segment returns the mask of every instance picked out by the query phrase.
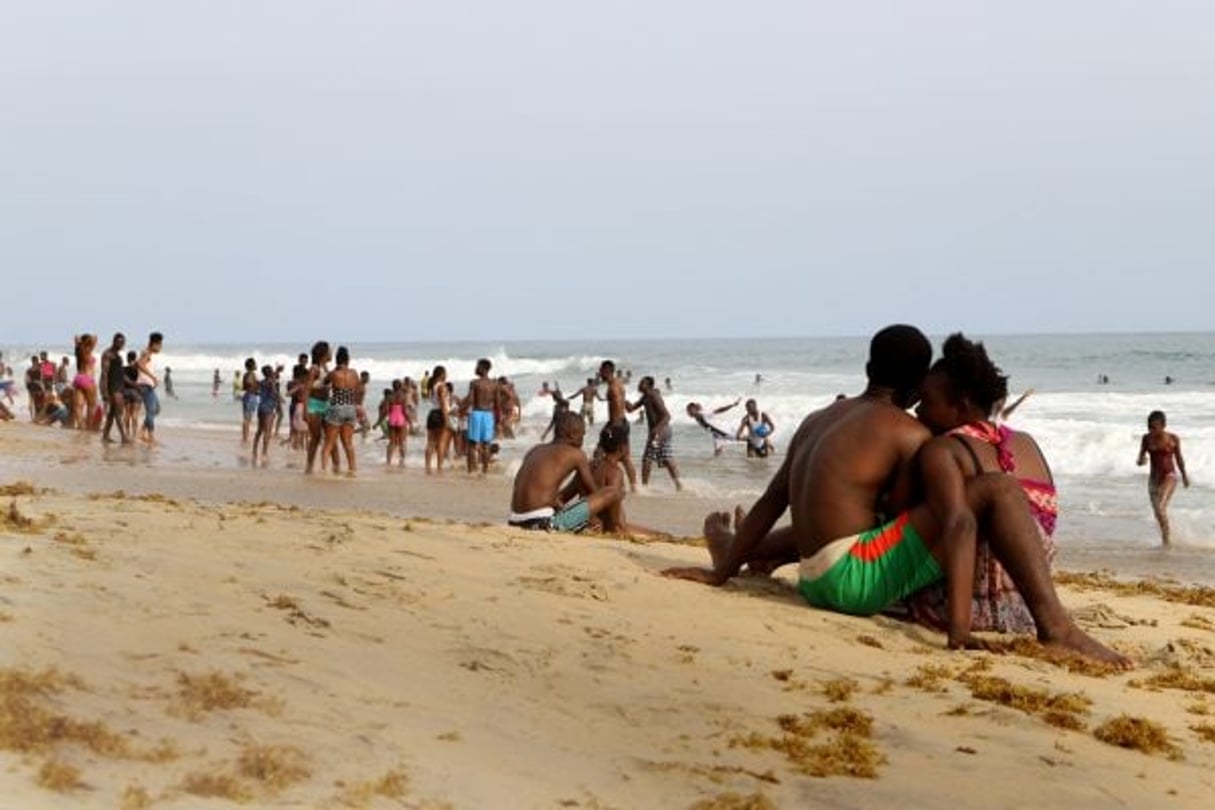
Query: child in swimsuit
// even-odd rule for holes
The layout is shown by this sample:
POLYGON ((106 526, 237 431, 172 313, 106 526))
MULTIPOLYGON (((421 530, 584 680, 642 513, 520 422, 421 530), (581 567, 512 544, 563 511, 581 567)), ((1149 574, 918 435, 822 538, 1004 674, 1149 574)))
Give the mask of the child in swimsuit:
POLYGON ((1167 509, 1175 490, 1178 472, 1185 487, 1190 485, 1180 447, 1180 440, 1177 435, 1165 430, 1167 422, 1164 412, 1157 410, 1148 415, 1148 432, 1142 436, 1137 465, 1142 466, 1150 459, 1148 486, 1149 497, 1154 515, 1159 525, 1163 545, 1170 545, 1171 537, 1167 509))
POLYGON ((262 378, 258 386, 257 393, 256 413, 258 425, 253 440, 253 462, 257 463, 259 440, 261 443, 261 452, 263 464, 268 461, 268 447, 278 412, 280 397, 277 379, 274 369, 267 364, 261 368, 262 378))

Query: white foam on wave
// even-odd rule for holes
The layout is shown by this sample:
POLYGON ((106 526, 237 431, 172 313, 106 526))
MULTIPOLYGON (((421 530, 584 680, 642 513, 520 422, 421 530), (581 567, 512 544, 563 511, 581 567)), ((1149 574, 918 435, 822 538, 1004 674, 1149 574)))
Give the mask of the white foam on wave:
MULTIPOLYGON (((491 360, 491 376, 541 376, 575 372, 590 376, 598 367, 600 359, 580 354, 548 358, 510 356, 503 347, 481 356, 439 355, 428 352, 422 347, 415 351, 397 350, 385 357, 382 350, 372 350, 365 354, 359 354, 357 345, 351 345, 351 367, 370 373, 373 380, 384 381, 407 376, 417 378, 441 364, 447 369, 449 380, 465 380, 473 378, 476 361, 482 356, 491 360)), ((253 357, 259 368, 263 365, 281 365, 289 370, 295 363, 298 354, 278 348, 273 350, 252 347, 248 349, 221 354, 209 352, 164 352, 159 359, 160 365, 172 367, 180 382, 209 383, 216 368, 228 381, 235 370, 243 369, 246 358, 253 357)), ((299 351, 307 353, 310 346, 301 346, 299 351)), ((330 347, 336 352, 336 344, 330 347)))

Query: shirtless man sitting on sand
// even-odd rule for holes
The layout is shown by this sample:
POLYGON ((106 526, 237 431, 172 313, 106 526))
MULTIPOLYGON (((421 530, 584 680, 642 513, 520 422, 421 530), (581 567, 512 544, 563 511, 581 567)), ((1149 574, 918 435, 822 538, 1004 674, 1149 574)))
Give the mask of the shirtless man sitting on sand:
POLYGON ((514 480, 509 524, 522 529, 576 532, 585 528, 593 516, 602 516, 623 499, 624 495, 620 486, 597 487, 588 459, 582 449, 586 426, 579 414, 565 412, 559 417, 552 441, 532 448, 525 456, 514 480), (572 473, 573 479, 566 484, 572 473))
POLYGON ((871 341, 867 389, 859 396, 841 400, 806 417, 793 437, 780 469, 749 513, 735 512, 735 533, 725 512, 708 515, 705 526, 713 568, 669 568, 664 575, 721 586, 750 562, 763 569, 800 560, 799 591, 812 606, 858 615, 873 615, 911 593, 944 577, 949 591, 949 648, 983 647, 969 632, 977 532, 981 532, 1019 589, 1035 621, 1039 640, 1048 647, 1129 669, 1131 661, 1099 643, 1076 626, 1058 599, 1024 493, 1013 477, 993 472, 966 481, 964 505, 946 515, 936 515, 927 503, 912 505, 918 449, 931 437, 928 429, 905 411, 913 404, 931 358, 931 345, 917 328, 897 324, 879 331, 871 341), (786 509, 791 509, 792 525, 772 530, 786 509))

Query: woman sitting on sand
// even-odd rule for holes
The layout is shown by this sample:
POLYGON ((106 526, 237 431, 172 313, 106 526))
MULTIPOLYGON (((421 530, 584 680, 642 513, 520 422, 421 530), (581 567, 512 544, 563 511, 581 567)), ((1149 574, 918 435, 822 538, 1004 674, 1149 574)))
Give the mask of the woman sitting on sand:
MULTIPOLYGON (((943 356, 933 365, 923 384, 916 416, 938 436, 932 442, 947 442, 955 459, 956 481, 933 481, 933 488, 940 486, 964 486, 965 481, 985 473, 1013 474, 1027 496, 1027 506, 1037 525, 1048 564, 1057 552, 1053 538, 1057 515, 1056 491, 1049 467, 1032 435, 993 423, 995 408, 1007 395, 1007 377, 991 362, 982 344, 968 340, 958 332, 944 341, 943 356)), ((1035 631, 1034 619, 1013 582, 985 541, 977 546, 971 617, 971 630, 1026 633, 1035 631)), ((943 581, 913 594, 906 602, 916 620, 940 630, 947 627, 946 586, 943 581)))

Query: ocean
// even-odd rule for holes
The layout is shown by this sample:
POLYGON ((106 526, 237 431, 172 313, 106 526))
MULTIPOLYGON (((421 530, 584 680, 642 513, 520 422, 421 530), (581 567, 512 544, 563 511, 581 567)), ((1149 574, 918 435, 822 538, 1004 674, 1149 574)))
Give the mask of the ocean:
MULTIPOLYGON (((1061 516, 1058 533, 1063 562, 1070 566, 1215 583, 1215 489, 1211 475, 1215 460, 1215 333, 1175 334, 967 336, 984 340, 993 359, 1010 377, 1010 399, 1029 388, 1035 391, 1008 422, 1036 436, 1055 474, 1060 494, 1061 516), (1149 411, 1165 410, 1171 430, 1179 435, 1193 486, 1179 489, 1170 508, 1175 547, 1162 550, 1146 494, 1146 469, 1134 464, 1149 411)), ((655 376, 673 415, 676 457, 689 493, 727 505, 757 498, 780 461, 779 448, 806 414, 830 403, 837 394, 861 391, 868 338, 846 338, 724 339, 617 341, 530 341, 349 344, 353 367, 371 373, 370 407, 394 377, 418 376, 438 363, 445 365, 458 393, 464 393, 478 357, 491 359, 493 376, 506 375, 515 382, 523 404, 523 427, 518 438, 503 444, 502 457, 507 473, 546 426, 552 409, 551 399, 538 393, 544 381, 574 393, 606 358, 631 373, 630 392, 643 375, 655 376), (742 444, 731 444, 715 458, 711 438, 684 413, 688 401, 711 408, 753 397, 776 424, 777 457, 747 460, 742 444)), ((164 401, 160 425, 167 431, 179 425, 235 433, 240 429, 240 411, 232 396, 233 375, 248 357, 289 368, 307 343, 176 345, 169 341, 158 365, 171 367, 178 398, 164 401), (212 397, 212 375, 218 368, 222 382, 220 397, 212 397)), ((741 405, 711 420, 733 433, 744 413, 741 405)), ((370 473, 383 453, 381 445, 363 444, 364 470, 370 473)), ((23 364, 12 362, 38 347, 13 347, 3 353, 20 379, 23 364)), ((415 438, 409 444, 410 463, 420 465, 424 442, 415 438)), ((671 489, 664 470, 656 470, 651 486, 658 491, 671 489)), ((66 347, 46 347, 55 358, 71 351, 66 347)), ((596 403, 600 421, 605 403, 596 403)))

